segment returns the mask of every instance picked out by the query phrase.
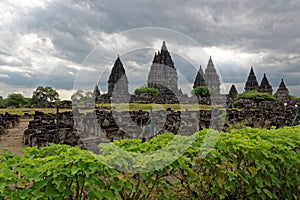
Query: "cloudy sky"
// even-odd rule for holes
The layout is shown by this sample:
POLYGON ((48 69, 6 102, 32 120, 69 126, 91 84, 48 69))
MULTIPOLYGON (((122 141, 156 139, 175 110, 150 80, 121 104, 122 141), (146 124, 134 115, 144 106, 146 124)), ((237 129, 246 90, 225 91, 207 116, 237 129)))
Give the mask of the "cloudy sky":
POLYGON ((222 81, 222 91, 227 92, 231 84, 236 84, 239 92, 243 91, 244 84, 251 66, 253 66, 259 82, 265 72, 275 92, 283 77, 292 95, 300 96, 300 54, 299 50, 300 42, 300 1, 294 0, 289 1, 273 0, 268 1, 260 0, 244 1, 228 0, 224 1, 196 0, 185 1, 173 0, 167 1, 153 0, 125 0, 119 1, 109 0, 1 0, 0 8, 0 96, 6 97, 10 93, 15 92, 31 97, 33 89, 40 85, 51 86, 59 91, 62 99, 68 99, 75 89, 86 88, 93 89, 95 83, 99 82, 102 92, 106 90, 109 71, 118 54, 122 60, 132 88, 145 84, 154 52, 160 49, 163 40, 165 40, 174 60, 180 77, 184 77, 182 88, 186 88, 188 84, 192 82, 199 65, 206 67, 208 56, 212 57, 222 81))

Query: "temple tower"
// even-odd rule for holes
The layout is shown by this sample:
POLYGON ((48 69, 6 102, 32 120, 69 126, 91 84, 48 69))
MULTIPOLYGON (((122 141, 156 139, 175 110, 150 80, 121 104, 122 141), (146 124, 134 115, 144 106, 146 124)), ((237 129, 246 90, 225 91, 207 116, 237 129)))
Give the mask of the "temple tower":
POLYGON ((236 88, 235 85, 232 85, 231 87, 228 95, 230 99, 235 100, 233 99, 237 99, 237 97, 238 93, 236 88))
POLYGON ((94 89, 93 92, 93 100, 96 102, 98 102, 100 98, 101 94, 97 84, 96 84, 94 89))
POLYGON ((259 87, 254 71, 252 66, 251 65, 251 69, 247 79, 247 82, 245 84, 245 92, 251 91, 254 90, 258 90, 259 88, 259 87))
POLYGON ((289 91, 286 86, 283 79, 282 79, 279 87, 276 93, 277 98, 282 101, 288 101, 290 100, 289 91))
POLYGON ((258 91, 261 92, 268 93, 272 95, 273 90, 271 85, 270 85, 265 73, 264 72, 264 76, 263 77, 258 91))
POLYGON ((115 94, 122 95, 127 95, 129 94, 128 89, 128 80, 126 75, 125 70, 119 56, 118 56, 111 71, 108 82, 108 91, 106 96, 109 98, 112 97, 113 92, 115 96, 115 94))
POLYGON ((220 94, 220 80, 215 68, 212 60, 210 56, 209 62, 208 60, 207 68, 206 68, 204 77, 205 81, 207 87, 211 89, 218 94, 220 94))
POLYGON ((149 88, 150 87, 157 88, 159 91, 163 93, 167 89, 173 92, 173 93, 177 93, 179 91, 178 88, 178 78, 175 66, 170 54, 166 46, 165 41, 163 41, 163 44, 160 51, 154 55, 153 63, 152 63, 148 77, 147 83, 149 88))
POLYGON ((205 80, 204 77, 204 73, 202 69, 201 64, 200 67, 198 71, 197 75, 194 82, 193 88, 195 88, 201 86, 206 86, 205 80))

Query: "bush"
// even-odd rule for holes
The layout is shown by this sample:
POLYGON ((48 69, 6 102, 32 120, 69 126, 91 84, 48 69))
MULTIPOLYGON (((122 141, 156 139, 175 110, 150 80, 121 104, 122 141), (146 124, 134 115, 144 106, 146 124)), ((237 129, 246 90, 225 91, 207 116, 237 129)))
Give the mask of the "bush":
POLYGON ((198 154, 205 150, 203 143, 209 130, 204 130, 194 134, 192 143, 184 154, 167 166, 155 166, 160 160, 169 159, 169 155, 158 156, 156 164, 145 156, 141 157, 141 162, 137 163, 131 163, 130 158, 123 159, 125 155, 118 155, 111 145, 116 145, 122 149, 134 155, 139 152, 145 153, 156 152, 164 147, 176 150, 181 149, 181 145, 187 141, 187 137, 169 134, 158 135, 149 141, 144 143, 139 139, 116 141, 112 144, 102 145, 103 154, 97 156, 85 150, 64 145, 51 145, 41 149, 34 147, 24 149, 24 156, 18 156, 6 151, 0 157, 0 199, 126 199, 299 199, 300 195, 300 141, 300 126, 269 130, 247 128, 239 130, 233 130, 229 133, 221 133, 215 147, 204 158, 198 154), (113 159, 123 170, 138 163, 141 167, 153 164, 156 170, 148 172, 122 172, 111 168, 103 164, 113 159))
POLYGON ((204 86, 199 86, 197 87, 192 90, 192 94, 197 96, 198 97, 209 97, 211 92, 209 88, 204 86))
POLYGON ((147 94, 149 96, 156 97, 158 95, 159 91, 155 88, 141 87, 143 88, 140 88, 136 89, 134 93, 135 93, 136 96, 140 96, 142 94, 147 94))
POLYGON ((238 99, 248 99, 253 100, 257 102, 264 101, 277 101, 278 99, 274 96, 270 94, 256 91, 257 90, 251 90, 253 91, 245 92, 243 93, 238 95, 238 99))

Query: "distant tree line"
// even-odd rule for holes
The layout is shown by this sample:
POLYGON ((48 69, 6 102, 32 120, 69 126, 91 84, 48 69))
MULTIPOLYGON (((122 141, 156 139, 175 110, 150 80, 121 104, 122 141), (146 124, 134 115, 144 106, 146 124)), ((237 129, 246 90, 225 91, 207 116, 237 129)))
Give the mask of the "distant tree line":
POLYGON ((32 97, 30 98, 24 97, 22 94, 16 93, 9 94, 7 98, 2 98, 4 97, 0 96, 0 107, 3 108, 10 108, 8 107, 15 108, 20 108, 41 107, 47 107, 52 103, 59 99, 59 95, 56 90, 51 87, 47 86, 47 87, 40 86, 36 88, 36 89, 33 93, 32 97))

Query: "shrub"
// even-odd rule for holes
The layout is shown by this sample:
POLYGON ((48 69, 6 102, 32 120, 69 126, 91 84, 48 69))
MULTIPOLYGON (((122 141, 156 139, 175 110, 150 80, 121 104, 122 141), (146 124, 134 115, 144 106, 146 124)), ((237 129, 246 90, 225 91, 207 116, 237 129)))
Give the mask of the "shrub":
POLYGON ((18 156, 6 151, 0 157, 0 199, 132 199, 299 199, 300 193, 300 141, 300 126, 269 130, 246 128, 238 130, 233 130, 229 133, 221 133, 219 138, 214 148, 210 150, 206 157, 201 156, 201 152, 207 150, 203 144, 207 137, 208 129, 196 133, 191 137, 193 141, 180 157, 167 166, 159 166, 159 160, 170 159, 171 155, 162 155, 156 158, 158 162, 154 163, 146 156, 140 156, 141 162, 137 163, 131 163, 130 158, 122 159, 127 155, 121 155, 113 149, 114 145, 134 155, 139 152, 143 153, 156 152, 164 148, 177 150, 182 148, 182 144, 188 141, 187 137, 169 134, 158 135, 147 142, 143 142, 139 139, 116 141, 112 144, 102 145, 103 154, 97 156, 88 151, 64 145, 52 145, 39 149, 35 147, 25 148, 23 156, 18 156), (122 172, 104 165, 110 160, 115 160, 119 167, 124 169, 138 163, 141 167, 153 164, 155 170, 148 172, 122 172))
POLYGON ((192 90, 192 94, 197 96, 198 97, 209 97, 211 92, 209 88, 204 86, 199 86, 197 87, 192 90))
POLYGON ((149 96, 156 97, 158 95, 159 91, 155 88, 141 87, 143 88, 140 88, 136 89, 134 93, 135 93, 136 96, 140 96, 142 94, 147 94, 149 96))

